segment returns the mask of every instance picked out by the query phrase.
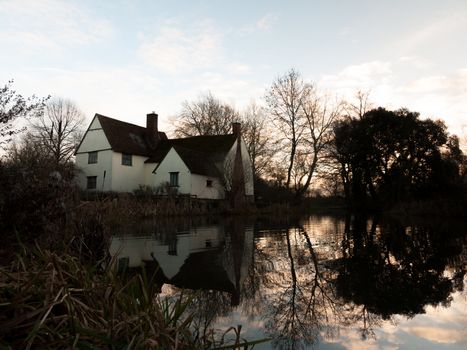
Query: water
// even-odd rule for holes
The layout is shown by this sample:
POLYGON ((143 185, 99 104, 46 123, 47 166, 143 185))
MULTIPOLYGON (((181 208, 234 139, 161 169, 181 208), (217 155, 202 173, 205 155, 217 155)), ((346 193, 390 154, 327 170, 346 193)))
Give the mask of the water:
POLYGON ((222 332, 231 326, 242 325, 242 337, 248 340, 270 338, 268 342, 255 346, 258 349, 467 349, 466 280, 466 228, 464 223, 444 222, 433 223, 419 222, 402 223, 386 220, 329 216, 311 216, 299 219, 264 219, 225 218, 209 222, 171 221, 144 224, 136 228, 121 228, 112 239, 110 249, 121 267, 137 269, 144 265, 146 270, 153 273, 163 295, 177 295, 183 289, 198 290, 191 308, 195 315, 195 324, 201 329, 216 329, 222 332))

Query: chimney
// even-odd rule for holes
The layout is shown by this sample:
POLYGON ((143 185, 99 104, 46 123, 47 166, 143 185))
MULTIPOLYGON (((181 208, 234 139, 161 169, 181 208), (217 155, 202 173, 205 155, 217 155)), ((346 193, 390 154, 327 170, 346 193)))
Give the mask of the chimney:
POLYGON ((237 122, 233 122, 232 125, 232 129, 233 133, 237 138, 241 137, 241 123, 237 122))
POLYGON ((146 127, 146 131, 148 144, 151 149, 155 149, 157 145, 159 140, 158 127, 158 113, 157 115, 154 111, 148 114, 147 113, 146 127))
POLYGON ((157 136, 158 134, 158 113, 157 115, 154 111, 148 114, 147 113, 147 117, 146 126, 148 134, 152 136, 157 136))

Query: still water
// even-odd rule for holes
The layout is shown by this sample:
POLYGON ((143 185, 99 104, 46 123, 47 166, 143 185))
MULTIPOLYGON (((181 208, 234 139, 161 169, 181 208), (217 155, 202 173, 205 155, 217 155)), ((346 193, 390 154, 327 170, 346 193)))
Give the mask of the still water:
POLYGON ((465 223, 398 222, 389 220, 331 216, 309 216, 296 219, 248 219, 237 217, 195 222, 189 220, 153 222, 129 229, 121 227, 112 238, 110 250, 120 266, 138 270, 142 265, 155 276, 153 282, 159 286, 161 295, 177 295, 183 290, 197 290, 195 300, 190 307, 194 313, 196 326, 202 330, 216 329, 221 333, 231 326, 242 325, 242 338, 249 340, 269 338, 268 342, 256 345, 254 349, 467 349, 467 297, 465 285, 467 229, 465 223))

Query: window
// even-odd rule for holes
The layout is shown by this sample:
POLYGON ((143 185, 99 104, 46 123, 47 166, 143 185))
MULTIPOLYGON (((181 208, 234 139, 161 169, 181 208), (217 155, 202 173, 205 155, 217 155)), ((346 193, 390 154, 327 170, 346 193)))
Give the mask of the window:
POLYGON ((212 180, 206 180, 206 187, 212 187, 212 180))
POLYGON ((92 190, 97 188, 97 176, 88 176, 87 179, 87 188, 88 190, 92 190))
POLYGON ((130 154, 122 154, 122 165, 131 166, 132 166, 132 155, 130 154))
POLYGON ((172 187, 178 187, 179 185, 179 173, 177 172, 170 172, 170 180, 169 185, 172 187))
POLYGON ((88 164, 96 164, 98 161, 98 152, 96 151, 94 152, 89 152, 88 155, 88 164))

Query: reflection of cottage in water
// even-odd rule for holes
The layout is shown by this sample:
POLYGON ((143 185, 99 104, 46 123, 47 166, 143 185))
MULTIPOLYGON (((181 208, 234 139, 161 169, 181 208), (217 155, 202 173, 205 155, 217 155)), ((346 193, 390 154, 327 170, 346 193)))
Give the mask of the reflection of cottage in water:
POLYGON ((233 224, 228 228, 217 226, 204 226, 191 229, 187 231, 168 234, 164 238, 152 236, 113 236, 110 246, 110 252, 116 259, 120 267, 138 268, 144 266, 146 270, 154 272, 156 276, 154 282, 161 286, 165 283, 171 284, 181 288, 215 290, 229 292, 232 296, 232 304, 238 304, 241 285, 246 276, 253 252, 253 230, 237 224, 233 224))

